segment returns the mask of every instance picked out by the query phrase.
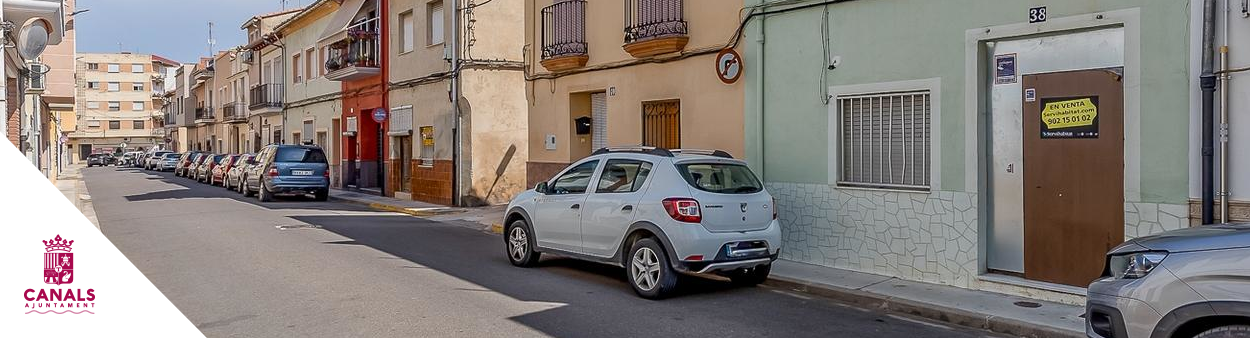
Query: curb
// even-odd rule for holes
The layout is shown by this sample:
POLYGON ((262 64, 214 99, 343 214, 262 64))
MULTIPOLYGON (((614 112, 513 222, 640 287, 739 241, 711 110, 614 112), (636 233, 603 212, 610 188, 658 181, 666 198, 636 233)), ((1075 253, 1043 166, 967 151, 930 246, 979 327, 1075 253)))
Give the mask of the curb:
POLYGON ((771 287, 810 294, 858 306, 882 310, 886 312, 909 315, 953 324, 966 327, 977 328, 993 332, 1023 337, 1038 338, 1062 337, 1085 338, 1085 333, 1038 325, 1023 321, 984 314, 979 314, 961 309, 904 299, 865 291, 810 283, 805 281, 784 277, 772 276, 763 284, 771 287))
MULTIPOLYGON (((349 203, 365 206, 375 210, 384 211, 395 212, 417 217, 427 217, 448 215, 463 212, 464 210, 457 208, 447 207, 425 208, 409 208, 381 203, 364 201, 350 198, 345 198, 331 195, 329 199, 349 203)), ((503 228, 501 224, 493 223, 486 230, 496 234, 503 234, 503 228)))

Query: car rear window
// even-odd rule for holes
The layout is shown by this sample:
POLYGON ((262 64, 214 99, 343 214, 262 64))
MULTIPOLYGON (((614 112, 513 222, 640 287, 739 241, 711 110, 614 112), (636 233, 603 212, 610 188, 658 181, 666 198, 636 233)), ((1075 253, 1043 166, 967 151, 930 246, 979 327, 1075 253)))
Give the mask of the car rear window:
POLYGON ((314 148, 304 148, 293 147, 289 148, 279 148, 274 160, 276 162, 318 163, 326 163, 327 160, 322 150, 314 148))
POLYGON ((676 166, 679 172, 690 185, 700 190, 714 193, 729 194, 750 194, 762 191, 762 186, 751 170, 746 165, 719 163, 693 163, 689 164, 680 164, 676 166))
POLYGON ((181 155, 176 153, 168 153, 170 154, 165 154, 164 157, 166 159, 176 159, 180 157, 181 157, 181 155))

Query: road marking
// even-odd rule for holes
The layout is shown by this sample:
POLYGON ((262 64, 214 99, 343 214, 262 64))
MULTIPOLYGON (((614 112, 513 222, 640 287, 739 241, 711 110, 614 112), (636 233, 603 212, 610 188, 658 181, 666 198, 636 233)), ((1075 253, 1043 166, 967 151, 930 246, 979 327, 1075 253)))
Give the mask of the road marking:
POLYGON ((792 293, 774 289, 773 288, 772 292, 781 294, 805 300, 812 300, 812 298, 810 297, 805 296, 792 293))

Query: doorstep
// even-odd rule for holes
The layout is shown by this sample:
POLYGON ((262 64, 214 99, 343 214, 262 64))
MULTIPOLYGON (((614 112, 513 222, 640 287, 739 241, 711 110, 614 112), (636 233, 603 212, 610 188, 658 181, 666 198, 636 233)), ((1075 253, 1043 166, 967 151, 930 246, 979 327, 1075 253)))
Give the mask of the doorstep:
POLYGON ((910 315, 1017 336, 1030 337, 1084 337, 1084 307, 994 293, 926 283, 784 260, 778 260, 773 263, 770 279, 765 284, 775 287, 814 294, 861 306, 910 315))

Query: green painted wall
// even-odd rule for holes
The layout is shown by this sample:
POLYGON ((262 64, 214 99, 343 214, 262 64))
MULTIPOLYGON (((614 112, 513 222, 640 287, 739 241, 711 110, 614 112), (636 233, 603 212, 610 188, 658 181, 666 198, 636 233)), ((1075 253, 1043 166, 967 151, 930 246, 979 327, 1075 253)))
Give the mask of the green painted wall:
MULTIPOLYGON (((965 33, 967 29, 1025 22, 1030 7, 1047 6, 1050 18, 1137 7, 1141 9, 1141 75, 1142 155, 1141 160, 1142 202, 1184 203, 1188 197, 1189 53, 1189 1, 1180 0, 1081 0, 1019 1, 965 0, 859 0, 758 17, 751 20, 742 38, 746 69, 746 133, 747 158, 757 170, 762 169, 766 181, 821 184, 828 182, 828 108, 821 98, 828 86, 848 85, 933 78, 941 78, 941 121, 936 121, 934 132, 942 135, 940 155, 941 181, 944 190, 966 190, 965 170, 977 170, 966 166, 965 132, 974 132, 965 125, 965 33), (825 72, 826 55, 823 48, 822 17, 828 8, 828 38, 831 50, 843 58, 840 68, 825 72), (822 84, 821 73, 828 75, 822 84)), ((745 0, 746 7, 760 4, 762 0, 745 0)))

